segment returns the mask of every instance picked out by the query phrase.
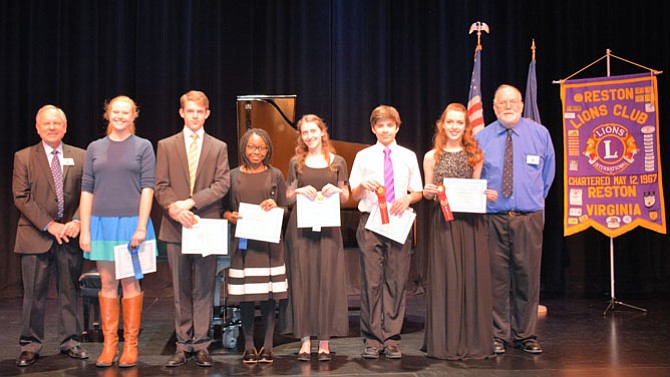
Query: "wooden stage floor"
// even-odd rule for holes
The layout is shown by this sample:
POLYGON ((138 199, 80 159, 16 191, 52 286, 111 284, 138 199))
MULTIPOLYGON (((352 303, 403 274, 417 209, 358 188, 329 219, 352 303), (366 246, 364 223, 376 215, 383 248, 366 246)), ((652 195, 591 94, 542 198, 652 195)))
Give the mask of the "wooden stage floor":
POLYGON ((541 377, 556 376, 589 377, 615 376, 620 377, 653 377, 670 376, 670 299, 665 297, 634 299, 625 302, 649 310, 646 314, 620 305, 603 316, 609 298, 551 298, 541 300, 549 312, 539 320, 539 337, 544 353, 540 355, 531 355, 515 349, 508 349, 506 354, 488 360, 456 362, 427 359, 420 350, 422 344, 425 303, 423 295, 408 296, 408 308, 401 346, 404 357, 400 360, 364 360, 360 356, 363 346, 359 336, 357 298, 350 296, 350 336, 332 340, 331 349, 336 352, 332 362, 300 362, 295 359, 300 342, 291 338, 276 335, 275 360, 273 364, 248 366, 241 363, 241 351, 224 349, 219 339, 211 348, 215 366, 201 369, 192 362, 177 368, 167 368, 163 365, 174 351, 173 318, 172 298, 146 295, 140 342, 140 363, 138 367, 123 370, 115 367, 103 369, 95 367, 94 361, 102 347, 100 342, 87 342, 82 345, 94 356, 87 361, 77 361, 59 354, 55 331, 55 300, 50 299, 48 305, 47 334, 45 348, 36 364, 26 368, 16 368, 14 359, 19 355, 18 339, 20 324, 20 298, 4 300, 0 306, 0 376, 125 376, 235 376, 239 375, 280 376, 378 376, 532 376, 541 377))

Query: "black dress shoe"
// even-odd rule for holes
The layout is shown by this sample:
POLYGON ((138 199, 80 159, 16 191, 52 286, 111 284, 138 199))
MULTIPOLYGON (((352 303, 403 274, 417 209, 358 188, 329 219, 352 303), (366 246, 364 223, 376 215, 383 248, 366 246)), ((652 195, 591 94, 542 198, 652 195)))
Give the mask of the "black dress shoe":
POLYGON ((400 359, 402 358, 402 354, 398 346, 399 345, 389 345, 384 348, 383 352, 387 359, 400 359))
POLYGON ((493 342, 493 347, 494 353, 498 354, 502 354, 506 352, 504 341, 500 339, 496 338, 495 338, 493 342))
POLYGON ((310 361, 311 359, 311 354, 308 352, 300 352, 299 354, 298 352, 297 360, 302 361, 310 361))
POLYGON ((36 353, 28 351, 22 351, 19 357, 16 361, 16 366, 19 367, 26 367, 35 363, 39 357, 40 356, 36 353))
POLYGON ((187 362, 187 356, 185 352, 177 350, 173 355, 166 363, 166 367, 177 367, 183 365, 187 362))
POLYGON ((366 359, 378 359, 380 355, 380 351, 378 348, 374 347, 366 346, 363 353, 362 352, 362 357, 366 359))
POLYGON ((213 362, 208 350, 204 349, 196 352, 195 356, 196 362, 197 365, 203 367, 211 367, 213 364, 213 362))
POLYGON ((273 355, 272 351, 267 351, 262 348, 258 356, 258 362, 261 363, 273 363, 273 355))
POLYGON ((78 345, 76 345, 67 350, 61 350, 61 354, 66 354, 70 357, 76 359, 81 359, 79 360, 87 359, 89 358, 89 354, 82 348, 78 345))
POLYGON ((536 339, 530 338, 532 339, 526 339, 522 341, 518 341, 516 344, 516 347, 523 350, 525 352, 533 354, 539 354, 543 352, 541 347, 539 343, 536 339))
POLYGON ((258 357, 256 349, 246 349, 243 354, 243 358, 242 359, 243 363, 248 364, 254 364, 258 362, 258 357))

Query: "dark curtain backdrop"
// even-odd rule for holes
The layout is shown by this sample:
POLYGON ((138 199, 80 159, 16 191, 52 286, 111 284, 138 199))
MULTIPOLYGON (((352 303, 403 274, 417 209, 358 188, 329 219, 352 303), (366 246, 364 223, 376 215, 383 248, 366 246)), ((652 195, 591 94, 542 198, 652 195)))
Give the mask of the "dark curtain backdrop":
MULTIPOLYGON (((34 126, 35 112, 46 102, 62 106, 69 118, 65 142, 83 147, 104 134, 103 103, 119 94, 127 94, 139 103, 141 111, 137 124, 138 134, 154 142, 181 129, 178 97, 189 89, 200 89, 210 95, 212 114, 206 125, 207 131, 229 143, 232 165, 237 163, 235 96, 247 94, 297 94, 297 114, 316 113, 326 119, 333 139, 370 143, 375 141, 367 123, 371 109, 382 103, 396 105, 403 120, 398 142, 416 151, 420 159, 430 147, 435 121, 449 102, 466 102, 476 37, 467 33, 474 21, 486 21, 492 32, 482 36, 482 88, 486 122, 493 122, 492 97, 496 86, 509 82, 524 91, 532 38, 536 39, 539 108, 545 125, 551 132, 557 152, 557 177, 547 201, 542 280, 544 294, 571 292, 600 295, 609 294, 609 239, 591 230, 564 239, 562 224, 562 126, 559 87, 551 81, 564 78, 605 54, 608 47, 616 55, 659 70, 670 70, 670 35, 662 28, 670 14, 670 2, 657 0, 615 6, 612 2, 565 1, 311 0, 201 0, 197 1, 101 0, 8 0, 0 3, 0 113, 5 115, 5 131, 0 150, 0 260, 0 298, 20 295, 19 259, 12 252, 17 213, 12 201, 11 180, 13 153, 38 141, 34 126)), ((615 239, 615 259, 618 296, 654 295, 669 292, 670 264, 667 236, 639 229, 615 239)), ((670 90, 666 73, 659 76, 661 145, 667 149, 669 134, 665 128, 670 90)), ((421 267, 427 232, 423 205, 419 203, 418 240, 414 263, 421 267)), ((641 72, 640 68, 612 60, 612 75, 641 72)), ((606 64, 602 61, 578 77, 606 76, 606 64)), ((663 153, 663 165, 668 167, 668 153, 663 153)))

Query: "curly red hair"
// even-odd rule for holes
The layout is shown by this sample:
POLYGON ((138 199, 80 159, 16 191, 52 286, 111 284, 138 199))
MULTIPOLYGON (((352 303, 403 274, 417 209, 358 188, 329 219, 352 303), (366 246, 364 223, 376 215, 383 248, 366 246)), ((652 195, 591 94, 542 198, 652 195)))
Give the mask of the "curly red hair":
POLYGON ((331 145, 327 131, 326 123, 319 116, 311 114, 306 114, 297 123, 298 136, 297 141, 297 145, 295 149, 295 155, 298 160, 298 172, 302 174, 302 169, 305 163, 308 148, 302 139, 301 132, 301 128, 304 123, 315 123, 323 133, 321 140, 322 142, 322 150, 323 156, 327 163, 330 170, 335 171, 336 169, 331 166, 329 153, 335 154, 335 148, 331 145))

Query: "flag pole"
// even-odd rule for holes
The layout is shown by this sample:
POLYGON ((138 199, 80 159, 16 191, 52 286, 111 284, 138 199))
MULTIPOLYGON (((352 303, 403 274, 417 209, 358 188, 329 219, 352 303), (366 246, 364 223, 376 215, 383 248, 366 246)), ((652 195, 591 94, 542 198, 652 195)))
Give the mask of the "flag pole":
POLYGON ((536 61, 536 47, 535 40, 533 37, 531 46, 532 56, 532 61, 536 61))
POLYGON ((528 76, 526 86, 524 102, 525 102, 523 116, 541 124, 541 119, 537 102, 536 54, 536 50, 537 50, 534 38, 532 39, 531 48, 532 56, 528 71, 528 76))
POLYGON ((476 31, 477 35, 477 44, 474 55, 474 61, 468 97, 467 109, 467 113, 473 133, 475 134, 485 127, 483 112, 480 77, 481 65, 481 53, 482 49, 481 39, 482 31, 488 33, 489 33, 489 28, 487 24, 483 22, 477 21, 472 24, 469 30, 469 35, 476 31))
POLYGON ((476 31, 477 33, 477 45, 475 51, 475 53, 482 50, 481 39, 482 31, 487 32, 485 33, 490 33, 490 30, 487 24, 483 22, 477 21, 471 25, 471 26, 469 30, 469 34, 471 34, 476 31))

